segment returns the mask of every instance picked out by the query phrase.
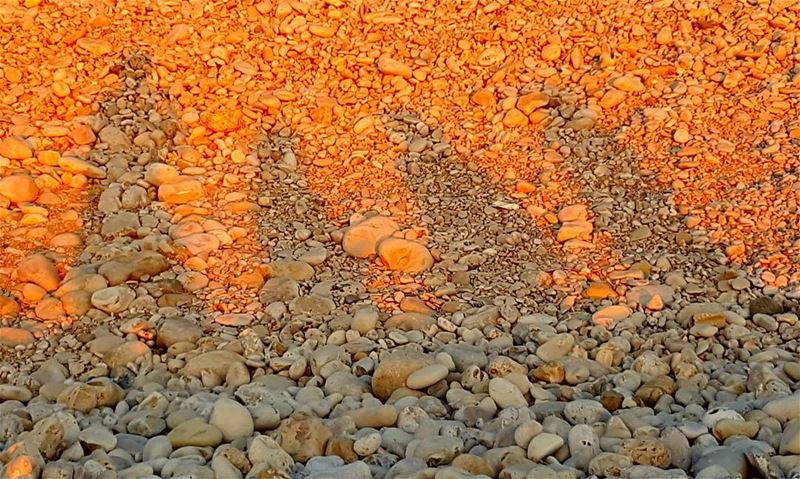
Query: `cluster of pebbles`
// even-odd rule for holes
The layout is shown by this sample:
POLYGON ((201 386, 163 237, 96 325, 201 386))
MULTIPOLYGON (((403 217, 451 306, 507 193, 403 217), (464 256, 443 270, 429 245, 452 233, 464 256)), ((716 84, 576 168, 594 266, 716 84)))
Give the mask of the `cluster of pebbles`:
MULTIPOLYGON (((272 131, 241 161, 259 172, 262 240, 274 256, 242 281, 257 286, 258 310, 209 314, 199 300, 214 293, 205 269, 241 236, 241 227, 221 224, 211 209, 192 206, 212 189, 179 123, 170 116, 163 96, 144 83, 143 57, 134 54, 119 67, 126 87, 105 101, 89 125, 98 138, 88 155, 59 163, 62 169, 94 179, 100 190, 86 222, 85 246, 76 234, 55 242, 82 248, 68 266, 63 255, 40 251, 26 256, 13 271, 25 308, 3 295, 0 341, 5 346, 0 393, 1 477, 9 479, 288 478, 329 479, 518 479, 608 477, 639 479, 794 477, 800 474, 800 290, 770 286, 717 260, 704 275, 690 275, 674 268, 667 256, 625 264, 602 281, 587 281, 579 295, 567 295, 565 272, 542 267, 550 255, 534 229, 523 230, 526 211, 496 189, 472 196, 465 216, 443 203, 436 217, 423 214, 443 189, 444 168, 461 168, 441 133, 406 113, 384 119, 390 141, 403 151, 396 164, 419 199, 401 219, 370 212, 339 225, 325 218, 297 168, 297 141, 285 130, 272 131), (389 295, 363 281, 397 279, 389 295), (494 279, 516 295, 491 294, 494 279), (505 262, 522 248, 530 261, 505 262), (415 218, 423 227, 403 227, 415 218)), ((552 223, 561 242, 586 241, 600 214, 575 204, 561 209, 552 223)), ((448 184, 458 194, 468 195, 469 175, 448 184)), ((33 197, 10 204, 14 212, 33 197)))
POLYGON ((798 236, 800 97, 798 23, 800 4, 791 0, 606 2, 596 0, 444 2, 243 2, 104 2, 8 0, 0 9, 0 121, 0 479, 800 479, 800 243, 798 236))

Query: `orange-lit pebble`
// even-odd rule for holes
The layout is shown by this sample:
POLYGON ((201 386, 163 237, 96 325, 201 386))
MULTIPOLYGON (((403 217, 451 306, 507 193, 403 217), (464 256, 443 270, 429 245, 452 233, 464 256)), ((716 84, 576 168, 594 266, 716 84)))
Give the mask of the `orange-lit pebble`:
POLYGON ((557 44, 553 44, 551 43, 542 48, 542 56, 543 60, 548 61, 552 61, 556 60, 560 57, 561 53, 561 46, 557 44))
POLYGON ((5 66, 3 70, 4 75, 7 80, 12 83, 16 83, 22 80, 22 71, 14 67, 10 66, 5 66))
POLYGON ((66 83, 62 82, 55 82, 52 86, 52 90, 55 95, 62 98, 68 96, 71 91, 69 87, 66 83))
POLYGON ((50 150, 45 150, 37 152, 37 158, 39 162, 45 165, 52 166, 57 166, 60 155, 58 152, 50 150))

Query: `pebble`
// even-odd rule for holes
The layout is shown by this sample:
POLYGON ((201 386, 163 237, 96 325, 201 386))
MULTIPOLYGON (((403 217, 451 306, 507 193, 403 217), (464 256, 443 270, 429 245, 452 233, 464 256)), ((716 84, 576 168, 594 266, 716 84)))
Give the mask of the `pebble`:
POLYGON ((608 328, 613 328, 616 324, 630 316, 632 312, 631 309, 623 305, 610 305, 612 306, 607 306, 599 310, 592 315, 592 321, 594 324, 608 328))
POLYGON ((434 259, 426 247, 416 242, 397 238, 387 238, 380 241, 377 247, 377 252, 381 259, 389 269, 406 273, 419 273, 430 269, 434 263, 434 259))
POLYGON ((489 386, 488 390, 490 396, 500 408, 504 409, 512 407, 524 407, 528 404, 522 393, 512 382, 502 378, 494 378, 489 381, 489 386))
POLYGON ((20 386, 16 386, 5 384, 0 385, 0 399, 7 401, 14 400, 24 402, 28 402, 33 396, 31 392, 26 388, 20 386))
POLYGON ((223 434, 218 428, 205 422, 200 418, 194 418, 180 423, 170 431, 167 436, 173 448, 178 448, 187 446, 208 447, 215 447, 223 441, 223 434))
POLYGON ((781 436, 781 440, 779 448, 779 454, 800 454, 800 420, 794 419, 785 425, 781 436))
POLYGON ((203 198, 205 194, 202 183, 196 180, 184 180, 170 184, 164 184, 158 187, 158 200, 170 204, 183 204, 192 202, 203 198))
POLYGON ((278 431, 281 448, 289 454, 295 462, 305 463, 313 457, 323 456, 327 442, 332 436, 330 429, 325 426, 319 418, 301 413, 297 413, 286 421, 282 421, 278 431))
POLYGON ((90 178, 101 179, 106 177, 106 171, 102 168, 89 162, 73 156, 63 156, 59 158, 58 163, 59 167, 66 171, 74 174, 83 175, 90 178))
POLYGON ((446 378, 449 372, 449 370, 444 366, 440 364, 433 364, 416 371, 409 375, 406 381, 406 386, 412 389, 422 390, 446 378))
POLYGON ((357 258, 366 258, 377 253, 377 247, 379 242, 393 234, 399 227, 395 221, 389 218, 381 216, 376 216, 364 220, 348 228, 344 233, 342 240, 342 246, 345 252, 350 255, 357 258))
POLYGON ((544 361, 553 361, 567 355, 571 350, 575 342, 574 338, 571 334, 563 333, 555 336, 540 346, 536 349, 536 355, 544 361))
POLYGON ((136 293, 127 286, 115 286, 95 291, 91 296, 91 304, 98 309, 110 314, 119 313, 128 309, 128 308, 136 297, 136 293))
MULTIPOLYGON (((19 345, 25 346, 34 343, 35 339, 31 332, 21 328, 14 328, 2 327, 0 330, 0 345, 11 347, 19 345)), ((10 309, 6 309, 6 310, 10 316, 17 313, 10 309)))
POLYGON ((383 73, 389 75, 395 75, 411 79, 413 72, 411 68, 400 61, 387 57, 382 57, 377 60, 377 68, 383 73))
POLYGON ((606 410, 600 402, 587 399, 578 399, 567 403, 564 408, 564 417, 572 424, 592 424, 606 420, 610 417, 610 413, 606 410))
POLYGON ((33 153, 31 148, 27 144, 24 139, 16 136, 8 136, 0 140, 0 156, 4 157, 11 160, 25 160, 32 157, 33 153))
POLYGON ((580 424, 571 428, 568 434, 568 439, 567 443, 570 451, 570 457, 576 467, 580 469, 588 469, 590 463, 601 451, 599 438, 590 425, 580 424))
POLYGON ((617 294, 613 287, 608 282, 602 281, 598 281, 590 284, 582 293, 586 298, 600 300, 617 296, 617 294))
POLYGON ((110 53, 112 49, 112 46, 107 40, 84 37, 79 39, 78 39, 76 43, 78 47, 94 55, 101 56, 110 53))
POLYGON ((383 406, 366 407, 353 410, 347 414, 352 419, 356 426, 360 428, 369 427, 375 428, 393 426, 397 420, 397 410, 392 406, 387 405, 383 406))
POLYGON ((429 356, 421 353, 407 352, 396 352, 383 358, 382 358, 372 377, 372 392, 379 398, 383 400, 387 399, 394 391, 400 388, 405 387, 409 376, 415 372, 427 366, 433 365, 433 359, 429 356))
POLYGON ((356 310, 353 315, 350 326, 353 329, 364 335, 375 329, 378 324, 379 316, 377 309, 367 307, 363 307, 356 310))
POLYGON ((771 417, 775 418, 782 422, 786 422, 793 420, 800 419, 800 409, 797 408, 798 401, 800 401, 800 393, 797 392, 792 395, 774 399, 768 402, 763 406, 762 410, 771 417))
POLYGON ((18 281, 25 282, 31 282, 36 284, 41 287, 46 291, 53 291, 58 288, 60 281, 59 275, 55 265, 51 260, 42 254, 35 254, 25 257, 17 266, 16 273, 18 281))
POLYGON ((249 437, 254 432, 254 423, 250 412, 242 405, 234 400, 222 398, 214 402, 214 407, 209 420, 209 424, 221 431, 224 442, 230 442, 236 439, 249 437))
POLYGON ((182 370, 183 373, 189 376, 200 377, 203 371, 209 371, 220 377, 225 377, 232 366, 236 363, 244 363, 244 358, 238 354, 228 351, 221 350, 202 353, 187 360, 182 370))
POLYGON ((544 432, 533 437, 530 442, 527 449, 527 455, 528 459, 538 462, 558 451, 565 443, 564 439, 560 435, 544 432))
POLYGON ((625 442, 623 445, 623 452, 632 459, 635 464, 652 466, 665 469, 671 464, 672 460, 670 449, 658 439, 650 438, 636 438, 625 442))
MULTIPOLYGON (((34 201, 38 198, 40 190, 31 176, 24 174, 18 174, 14 175, 10 175, 0 178, 0 195, 6 198, 10 201, 17 204, 34 201)), ((0 156, 4 156, 0 150, 0 156)))

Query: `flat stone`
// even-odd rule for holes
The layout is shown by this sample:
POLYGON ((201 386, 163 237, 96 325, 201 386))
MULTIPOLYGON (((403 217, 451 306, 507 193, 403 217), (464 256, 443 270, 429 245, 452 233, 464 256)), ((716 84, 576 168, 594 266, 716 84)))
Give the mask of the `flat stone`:
POLYGON ((106 172, 103 168, 81 159, 73 156, 63 156, 59 158, 58 163, 61 168, 66 171, 75 174, 80 174, 90 178, 101 179, 106 177, 106 172))
POLYGON ((548 105, 550 101, 550 96, 542 92, 532 92, 520 96, 517 100, 516 106, 524 115, 530 115, 534 110, 548 105))
POLYGON ((488 364, 488 358, 485 351, 481 348, 470 344, 465 344, 448 344, 443 347, 442 351, 448 354, 452 359, 458 371, 465 371, 469 366, 474 365, 480 368, 485 368, 488 364))
POLYGON ((370 392, 369 383, 347 371, 337 371, 328 377, 325 382, 324 390, 327 395, 338 393, 345 397, 360 397, 362 394, 370 392))
POLYGON ((56 235, 52 238, 51 237, 50 246, 56 248, 74 248, 79 247, 83 245, 83 240, 78 234, 72 233, 67 232, 56 235))
POLYGON ((90 451, 93 451, 99 449, 108 452, 115 448, 117 444, 117 439, 112 431, 102 426, 90 426, 79 433, 78 438, 82 445, 84 447, 90 451))
POLYGON ((751 315, 760 314, 774 315, 783 313, 785 308, 773 298, 768 296, 760 296, 750 301, 749 308, 751 315))
POLYGON ((175 246, 186 250, 190 255, 195 256, 207 255, 217 250, 221 245, 219 238, 213 234, 209 233, 194 233, 181 238, 175 241, 175 246))
POLYGON ((44 321, 59 321, 64 319, 66 315, 66 311, 64 310, 63 303, 57 298, 48 296, 41 299, 36 305, 34 310, 37 318, 38 318, 44 321))
POLYGON ((26 345, 33 344, 35 340, 33 334, 29 331, 21 328, 7 327, 0 327, 0 345, 8 347, 13 347, 19 345, 26 345))
POLYGON ((129 137, 120 129, 113 125, 107 125, 100 130, 98 135, 101 142, 106 144, 113 149, 117 149, 130 148, 132 145, 129 137))
POLYGON ((281 449, 281 446, 271 437, 264 435, 256 435, 250 443, 247 452, 247 458, 253 466, 253 470, 258 470, 263 467, 281 473, 288 474, 294 465, 294 461, 290 455, 281 449))
POLYGON ((76 45, 82 49, 96 56, 102 56, 112 52, 112 46, 107 40, 84 37, 77 40, 76 45))
POLYGON ((203 370, 212 372, 222 379, 227 375, 228 371, 234 363, 244 363, 245 359, 241 356, 233 352, 222 350, 216 350, 203 353, 193 357, 187 361, 181 372, 188 376, 200 377, 203 370))
POLYGON ((568 402, 564 409, 564 417, 572 424, 592 424, 606 420, 610 417, 610 413, 606 410, 600 402, 594 400, 584 399, 579 399, 568 402))
POLYGON ((637 228, 630 233, 629 238, 630 241, 635 242, 641 241, 648 238, 652 236, 651 229, 647 226, 642 226, 637 228))
POLYGON ((550 361, 543 364, 534 369, 533 374, 534 378, 552 384, 561 384, 566 378, 566 372, 563 366, 558 361, 550 361))
POLYGON ((398 416, 397 411, 394 406, 388 405, 360 408, 346 413, 353 421, 358 428, 380 428, 393 426, 397 421, 398 416))
POLYGON ((294 279, 287 277, 276 277, 268 279, 259 292, 259 300, 264 304, 269 304, 275 302, 288 302, 300 296, 300 284, 294 279))
POLYGON ((99 390, 92 386, 82 383, 75 383, 59 391, 57 395, 57 402, 68 408, 87 413, 97 407, 99 399, 99 390))
POLYGON ((187 446, 208 447, 215 447, 221 443, 223 439, 223 434, 218 428, 205 422, 199 418, 195 418, 181 423, 171 431, 167 436, 173 448, 178 448, 187 446))
POLYGON ((532 438, 527 449, 527 455, 528 459, 537 462, 541 461, 545 458, 553 454, 561 448, 565 444, 564 440, 561 436, 551 433, 543 432, 532 438))
POLYGON ((174 344, 182 342, 194 343, 203 336, 203 329, 198 325, 186 319, 178 318, 164 320, 157 330, 157 344, 162 347, 168 348, 174 344))
MULTIPOLYGON (((728 447, 719 447, 712 449, 694 462, 692 469, 695 473, 695 477, 700 477, 702 471, 708 468, 715 467, 719 468, 721 473, 726 473, 733 477, 747 477, 748 463, 743 453, 728 447)), ((707 478, 718 477, 727 477, 715 474, 706 476, 707 478)))
POLYGON ((635 305, 648 306, 657 296, 660 300, 664 305, 668 305, 672 303, 674 299, 674 290, 671 286, 652 284, 633 288, 631 288, 626 294, 626 299, 630 305, 635 305))
POLYGON ((723 440, 731 436, 742 436, 751 438, 755 436, 759 429, 759 424, 754 421, 735 420, 729 419, 724 419, 719 421, 714 425, 713 430, 714 436, 721 440, 723 440))
POLYGON ((386 56, 378 58, 376 62, 376 66, 381 73, 388 75, 395 75, 410 79, 413 73, 412 68, 398 60, 386 56))
POLYGON ((6 384, 0 384, 0 400, 6 401, 10 401, 14 400, 24 402, 28 402, 33 397, 31 391, 25 387, 6 384))
POLYGON ((629 457, 622 454, 607 452, 601 452, 590 461, 588 465, 588 473, 603 477, 624 477, 623 472, 628 470, 633 465, 633 461, 629 457))
POLYGON ((675 381, 668 376, 658 376, 642 385, 639 388, 635 393, 634 396, 637 402, 644 405, 651 406, 655 405, 659 398, 666 394, 672 394, 675 389, 675 381))
POLYGON ((448 376, 449 370, 444 365, 438 364, 432 364, 412 373, 406 380, 406 386, 412 389, 422 390, 444 379, 448 376))
POLYGON ((251 314, 241 313, 231 313, 227 314, 220 315, 214 318, 214 320, 216 323, 228 326, 236 326, 236 327, 249 325, 255 318, 255 316, 251 314))
POLYGON ((592 459, 596 457, 601 452, 600 441, 592 426, 585 424, 578 424, 571 428, 568 434, 568 440, 567 442, 571 459, 574 463, 574 467, 581 469, 587 469, 592 459))
POLYGON ((378 324, 379 316, 377 309, 373 307, 360 307, 354 313, 350 325, 350 327, 363 335, 375 329, 378 324))
POLYGON ((161 185, 158 189, 158 197, 159 201, 171 204, 183 204, 192 202, 201 199, 205 196, 205 192, 202 183, 196 180, 183 180, 175 183, 161 185))
POLYGON ((679 324, 685 327, 690 327, 695 316, 708 314, 713 315, 721 314, 725 312, 724 306, 718 303, 705 302, 707 303, 692 303, 683 307, 676 317, 679 324))
POLYGON ((409 312, 410 313, 402 313, 389 317, 384 323, 384 327, 388 329, 399 329, 405 331, 424 331, 436 324, 436 319, 433 317, 426 314, 409 312))
POLYGON ((579 239, 589 241, 591 240, 591 234, 593 230, 593 224, 587 221, 568 221, 570 222, 563 223, 557 234, 557 241, 564 242, 574 239, 579 239))
POLYGON ((779 450, 779 454, 800 454, 800 419, 794 419, 785 425, 782 432, 779 450))
POLYGON ((309 474, 306 479, 371 479, 374 477, 370 468, 364 461, 358 461, 348 464, 331 467, 327 465, 322 465, 317 469, 311 466, 308 470, 309 474))
POLYGON ((296 298, 289 303, 289 311, 295 314, 303 314, 313 316, 320 316, 329 314, 335 307, 335 303, 329 298, 316 294, 309 294, 309 295, 296 298))
POLYGON ((116 314, 127 310, 130 305, 136 297, 136 293, 130 288, 126 286, 115 286, 107 288, 101 289, 93 293, 91 297, 91 302, 94 307, 110 314, 116 314))

